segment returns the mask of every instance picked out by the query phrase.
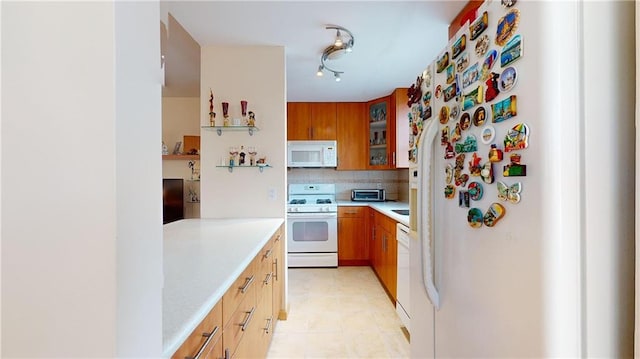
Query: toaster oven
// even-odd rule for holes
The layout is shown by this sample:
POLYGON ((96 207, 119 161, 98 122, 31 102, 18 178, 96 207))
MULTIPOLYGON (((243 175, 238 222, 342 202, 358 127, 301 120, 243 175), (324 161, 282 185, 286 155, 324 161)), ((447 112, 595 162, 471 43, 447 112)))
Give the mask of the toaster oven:
POLYGON ((353 189, 351 192, 351 201, 374 202, 382 202, 386 200, 386 195, 384 189, 353 189))

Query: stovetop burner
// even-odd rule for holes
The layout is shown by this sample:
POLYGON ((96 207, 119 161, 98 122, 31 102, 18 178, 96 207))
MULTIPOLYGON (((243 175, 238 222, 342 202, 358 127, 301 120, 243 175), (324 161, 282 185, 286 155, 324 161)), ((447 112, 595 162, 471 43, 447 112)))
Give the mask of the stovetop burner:
POLYGON ((292 199, 290 202, 290 204, 306 204, 306 199, 292 199))
POLYGON ((330 204, 332 203, 331 199, 317 199, 316 202, 316 204, 330 204))

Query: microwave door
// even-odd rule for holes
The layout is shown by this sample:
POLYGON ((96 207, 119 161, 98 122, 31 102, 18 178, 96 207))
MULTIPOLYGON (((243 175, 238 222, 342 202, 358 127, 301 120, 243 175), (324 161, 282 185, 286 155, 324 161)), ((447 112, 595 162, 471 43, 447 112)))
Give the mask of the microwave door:
POLYGON ((322 167, 323 152, 321 147, 311 147, 307 146, 303 148, 295 148, 290 150, 289 155, 290 165, 294 166, 303 167, 322 167))

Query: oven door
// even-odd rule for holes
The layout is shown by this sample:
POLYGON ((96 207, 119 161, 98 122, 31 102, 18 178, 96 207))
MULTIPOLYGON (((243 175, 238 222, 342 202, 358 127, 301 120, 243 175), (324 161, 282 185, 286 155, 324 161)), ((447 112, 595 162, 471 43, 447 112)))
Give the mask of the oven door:
POLYGON ((288 235, 287 244, 289 253, 337 253, 337 213, 291 213, 287 215, 288 222, 288 235))

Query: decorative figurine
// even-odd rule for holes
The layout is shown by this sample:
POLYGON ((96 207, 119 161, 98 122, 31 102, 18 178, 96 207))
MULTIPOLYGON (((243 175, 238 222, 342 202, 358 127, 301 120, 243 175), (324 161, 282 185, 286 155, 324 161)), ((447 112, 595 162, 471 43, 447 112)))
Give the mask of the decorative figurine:
POLYGON ((239 157, 239 161, 238 165, 241 166, 245 165, 246 163, 246 153, 243 146, 240 147, 239 157))
POLYGON ((163 140, 162 145, 162 155, 168 155, 169 153, 168 154, 168 149, 167 145, 166 145, 163 140))
POLYGON ((241 108, 242 118, 243 124, 247 125, 247 108, 248 102, 245 100, 241 100, 241 108))
POLYGON ((210 125, 211 127, 215 126, 215 117, 216 115, 214 111, 214 104, 213 106, 214 97, 211 88, 210 89, 209 107, 210 125))
POLYGON ((250 158, 250 166, 254 166, 255 164, 255 157, 257 154, 256 148, 253 146, 249 146, 247 149, 247 153, 249 154, 250 158))
POLYGON ((225 127, 230 126, 230 121, 228 113, 229 102, 222 102, 223 114, 223 124, 225 127))
POLYGON ((250 111, 249 110, 248 115, 249 115, 248 124, 249 127, 255 127, 255 116, 254 112, 250 111))

